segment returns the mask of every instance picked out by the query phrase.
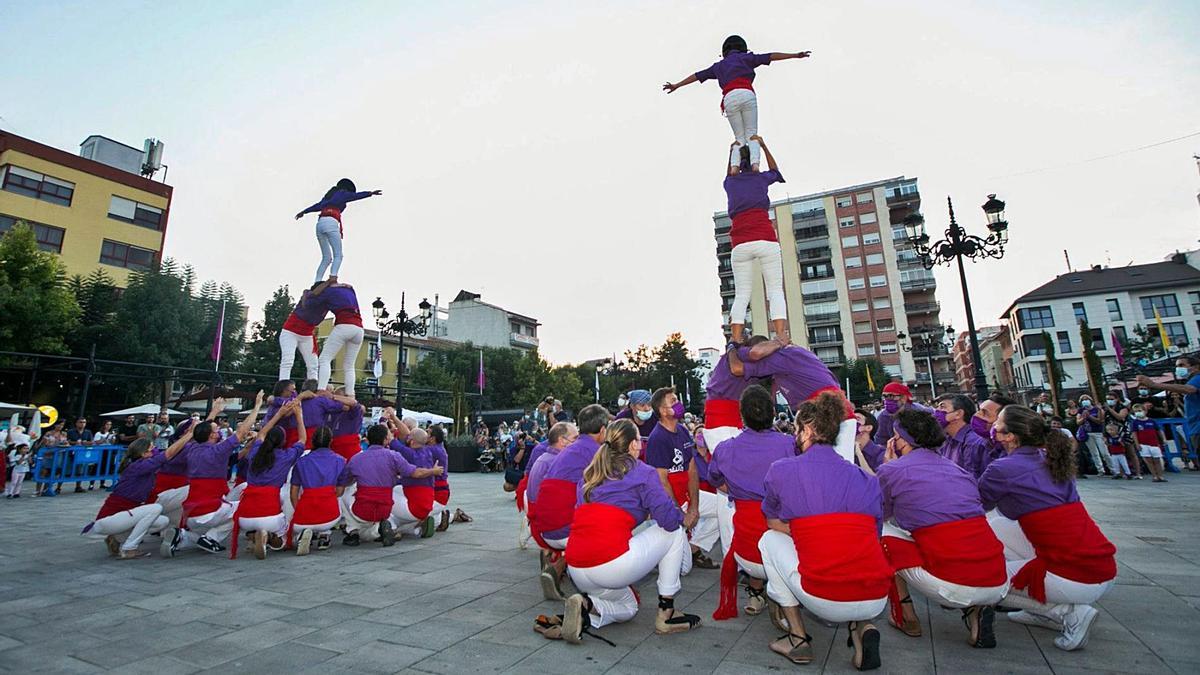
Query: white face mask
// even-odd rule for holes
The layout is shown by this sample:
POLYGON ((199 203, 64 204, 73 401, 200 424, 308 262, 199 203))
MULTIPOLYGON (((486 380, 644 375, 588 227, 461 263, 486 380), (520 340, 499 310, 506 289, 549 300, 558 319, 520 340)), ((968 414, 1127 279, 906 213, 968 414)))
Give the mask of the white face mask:
POLYGON ((1187 379, 1189 371, 1187 367, 1180 366, 1175 368, 1175 374, 1176 378, 1182 380, 1187 379))

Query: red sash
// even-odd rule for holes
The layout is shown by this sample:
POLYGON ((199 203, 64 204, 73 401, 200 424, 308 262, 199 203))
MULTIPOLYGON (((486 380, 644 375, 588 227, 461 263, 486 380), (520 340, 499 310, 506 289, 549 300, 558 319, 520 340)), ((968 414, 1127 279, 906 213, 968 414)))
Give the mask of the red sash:
POLYGON ((742 420, 740 414, 739 402, 735 400, 713 399, 706 399, 704 411, 704 428, 710 429, 730 426, 740 428, 742 427, 742 420))
MULTIPOLYGON (((732 225, 730 231, 730 247, 735 247, 743 243, 755 241, 765 241, 774 242, 778 241, 774 226, 766 209, 752 208, 738 213, 732 216, 732 225)), ((733 402, 736 408, 737 401, 733 402)))
POLYGON ((526 474, 518 483, 516 489, 516 505, 518 512, 527 512, 529 507, 527 501, 527 495, 528 475, 526 474))
POLYGON ((759 541, 768 528, 766 520, 761 509, 761 500, 735 500, 735 512, 733 518, 733 534, 730 548, 727 552, 721 569, 719 603, 712 616, 716 621, 734 618, 738 615, 737 604, 737 566, 734 554, 750 562, 762 564, 761 552, 758 547, 759 541))
POLYGON ((408 510, 419 521, 423 521, 429 516, 432 511, 434 502, 434 488, 429 486, 419 485, 414 486, 403 486, 403 493, 406 497, 408 510))
POLYGON ((368 486, 358 485, 351 510, 354 516, 365 522, 379 522, 390 516, 394 502, 393 491, 392 487, 376 486, 368 486))
POLYGON ((450 490, 448 481, 444 476, 436 478, 434 488, 434 498, 437 503, 444 505, 448 504, 450 496, 450 490))
POLYGON ((571 534, 565 554, 568 565, 578 568, 590 568, 609 562, 621 556, 629 550, 629 543, 636 521, 628 512, 618 507, 602 503, 585 503, 575 509, 571 529, 571 534))
POLYGON ((142 504, 116 494, 112 492, 106 499, 94 520, 99 520, 114 514, 134 509, 142 504))
POLYGON ((178 474, 170 474, 159 471, 155 476, 155 482, 149 497, 146 503, 155 503, 159 494, 168 490, 174 489, 188 485, 188 480, 186 475, 178 474))
POLYGON ((304 449, 311 450, 313 446, 312 445, 315 432, 320 426, 306 426, 306 436, 304 449))
POLYGON ((832 513, 790 520, 791 535, 797 553, 801 587, 811 595, 828 600, 845 602, 875 600, 888 596, 894 573, 886 559, 879 542, 876 520, 869 515, 852 513, 832 513))
POLYGON ((357 307, 341 309, 333 311, 335 319, 335 325, 345 324, 363 327, 361 315, 357 307))
POLYGON ((361 442, 358 434, 346 434, 333 437, 329 447, 333 452, 342 457, 348 462, 352 457, 361 451, 361 442))
POLYGON ((549 532, 572 526, 576 507, 577 484, 566 480, 546 478, 542 481, 539 487, 537 507, 529 512, 531 533, 540 546, 549 549, 542 536, 542 532, 549 532))
POLYGON ((688 488, 689 472, 685 471, 681 471, 668 474, 668 482, 672 489, 673 495, 678 504, 681 506, 689 502, 690 497, 688 488))
POLYGON ((251 518, 275 516, 282 513, 280 497, 281 491, 280 486, 262 485, 247 485, 243 492, 233 516, 233 527, 230 546, 230 559, 236 558, 240 533, 239 518, 244 517, 251 518))
POLYGON ((724 97, 730 92, 739 89, 745 89, 753 91, 752 80, 748 78, 737 78, 727 83, 722 89, 721 109, 723 113, 725 109, 724 104, 724 97))
POLYGON ((331 207, 327 207, 319 212, 319 217, 330 217, 335 219, 339 224, 339 237, 344 239, 344 230, 341 218, 342 210, 331 207))
POLYGON ((285 321, 282 328, 298 335, 305 336, 313 336, 316 326, 301 319, 293 313, 285 321))
POLYGON ((189 489, 187 498, 183 504, 183 515, 181 519, 181 526, 185 529, 188 518, 206 515, 214 512, 221 508, 225 496, 228 492, 228 481, 224 478, 191 478, 188 483, 189 489))
POLYGON ((341 515, 339 503, 333 486, 320 486, 322 487, 303 488, 299 499, 296 504, 292 519, 288 526, 287 547, 292 545, 293 529, 298 522, 301 526, 308 525, 323 524, 339 519, 341 515))
POLYGON ((285 436, 284 447, 289 447, 300 441, 299 440, 299 435, 298 428, 294 427, 284 429, 285 436))
POLYGON ((1069 580, 1087 584, 1099 584, 1115 578, 1117 573, 1115 558, 1116 548, 1104 535, 1091 518, 1082 503, 1078 501, 1029 513, 1019 518, 1018 522, 1034 548, 1036 557, 1021 568, 1012 581, 1013 589, 1027 589, 1033 599, 1045 603, 1045 574, 1050 572, 1069 580))
POLYGON ((716 494, 716 489, 710 484, 705 480, 701 480, 698 485, 700 491, 707 492, 712 494, 716 494))

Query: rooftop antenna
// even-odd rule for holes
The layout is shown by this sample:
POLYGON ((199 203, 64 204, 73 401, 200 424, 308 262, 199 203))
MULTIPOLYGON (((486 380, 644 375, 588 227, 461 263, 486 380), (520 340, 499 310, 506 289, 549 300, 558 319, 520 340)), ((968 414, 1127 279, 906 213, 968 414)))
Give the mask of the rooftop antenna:
POLYGON ((1064 248, 1063 252, 1067 267, 1069 273, 1074 271, 1071 264, 1068 251, 1064 248))

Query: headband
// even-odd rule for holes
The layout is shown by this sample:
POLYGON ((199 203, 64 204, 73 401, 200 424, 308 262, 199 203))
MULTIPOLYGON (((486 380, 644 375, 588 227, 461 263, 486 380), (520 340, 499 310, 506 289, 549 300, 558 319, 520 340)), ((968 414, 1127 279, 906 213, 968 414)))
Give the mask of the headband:
POLYGON ((909 444, 914 449, 922 447, 911 435, 907 430, 903 428, 902 424, 897 420, 893 427, 894 433, 909 444))

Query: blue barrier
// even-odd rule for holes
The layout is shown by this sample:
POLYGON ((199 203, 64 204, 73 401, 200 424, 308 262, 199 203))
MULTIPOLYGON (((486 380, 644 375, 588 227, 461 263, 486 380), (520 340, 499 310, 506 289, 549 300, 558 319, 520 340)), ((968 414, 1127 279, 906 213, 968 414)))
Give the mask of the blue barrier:
POLYGON ((39 449, 33 471, 26 479, 32 482, 47 484, 43 496, 53 496, 57 494, 56 486, 66 483, 101 481, 116 482, 118 474, 117 470, 127 446, 115 445, 102 445, 100 446, 68 446, 46 447, 39 449))
POLYGON ((1171 460, 1178 458, 1183 459, 1178 449, 1186 449, 1189 457, 1196 458, 1196 448, 1192 447, 1187 433, 1185 420, 1181 418, 1167 418, 1154 420, 1162 430, 1167 439, 1175 441, 1176 451, 1172 452, 1167 447, 1163 448, 1165 470, 1177 473, 1181 470, 1171 460))

